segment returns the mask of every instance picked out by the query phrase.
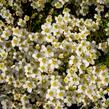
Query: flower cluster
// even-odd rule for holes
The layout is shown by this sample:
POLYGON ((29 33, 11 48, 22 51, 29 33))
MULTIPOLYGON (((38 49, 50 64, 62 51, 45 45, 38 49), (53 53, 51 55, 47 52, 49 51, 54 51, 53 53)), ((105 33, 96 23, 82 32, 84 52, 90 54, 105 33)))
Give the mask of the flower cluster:
POLYGON ((109 61, 108 63, 109 55, 109 6, 108 8, 109 2, 108 0, 7 0, 0 0, 0 100, 3 109, 61 109, 65 109, 73 104, 81 105, 81 109, 88 108, 91 104, 94 109, 109 109, 109 61))

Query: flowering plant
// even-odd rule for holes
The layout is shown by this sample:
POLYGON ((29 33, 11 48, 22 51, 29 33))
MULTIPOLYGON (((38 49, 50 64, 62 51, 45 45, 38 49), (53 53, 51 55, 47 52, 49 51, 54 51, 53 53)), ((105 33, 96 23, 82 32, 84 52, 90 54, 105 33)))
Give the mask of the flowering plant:
POLYGON ((109 1, 107 0, 0 0, 0 99, 3 109, 65 109, 73 104, 77 104, 81 109, 87 108, 98 109, 109 109, 109 1))

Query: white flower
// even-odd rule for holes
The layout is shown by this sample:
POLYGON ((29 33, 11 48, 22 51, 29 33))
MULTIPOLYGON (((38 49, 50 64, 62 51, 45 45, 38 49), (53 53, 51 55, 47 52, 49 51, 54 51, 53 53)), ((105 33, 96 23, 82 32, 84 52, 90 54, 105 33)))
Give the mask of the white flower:
POLYGON ((52 28, 50 23, 46 23, 42 25, 41 28, 42 28, 42 32, 40 32, 44 35, 47 35, 51 33, 51 28, 52 28))
POLYGON ((8 39, 10 35, 9 31, 3 31, 3 34, 1 36, 2 38, 7 39, 8 39))
POLYGON ((36 87, 34 83, 29 81, 26 81, 26 82, 23 86, 24 89, 25 87, 30 94, 35 87, 36 87))
POLYGON ((89 66, 89 62, 87 60, 83 60, 84 65, 87 67, 89 66))
POLYGON ((59 81, 57 80, 51 80, 51 88, 54 89, 52 88, 56 89, 60 87, 61 85, 59 81))
POLYGON ((63 90, 59 90, 58 88, 57 92, 57 96, 55 96, 59 99, 64 99, 65 93, 65 91, 63 90))
POLYGON ((45 40, 48 42, 51 42, 52 43, 55 38, 52 34, 49 34, 47 35, 45 40))
POLYGON ((86 89, 87 88, 83 85, 79 85, 78 88, 78 92, 80 93, 84 93, 86 89))
POLYGON ((54 58, 50 59, 52 60, 49 60, 49 64, 53 64, 54 66, 54 68, 58 68, 61 63, 61 61, 54 58))
POLYGON ((25 15, 24 19, 25 21, 29 21, 30 17, 29 19, 29 16, 25 15))
POLYGON ((19 28, 20 27, 15 27, 17 28, 12 28, 13 34, 13 35, 18 36, 20 35, 21 31, 19 28))
POLYGON ((14 36, 14 37, 11 42, 13 47, 18 46, 19 46, 20 39, 14 36))
POLYGON ((32 41, 37 41, 39 36, 37 32, 36 33, 32 33, 28 35, 29 39, 32 41))
POLYGON ((3 58, 1 59, 6 59, 8 55, 8 54, 5 50, 1 49, 0 52, 0 56, 3 58))
POLYGON ((53 91, 52 89, 48 89, 47 91, 46 98, 51 100, 55 99, 53 98, 56 97, 56 92, 53 88, 53 91))
POLYGON ((22 19, 19 19, 18 24, 19 26, 24 27, 26 25, 26 21, 22 19))
POLYGON ((55 6, 57 9, 62 8, 62 6, 63 6, 61 2, 57 2, 56 1, 55 6))

